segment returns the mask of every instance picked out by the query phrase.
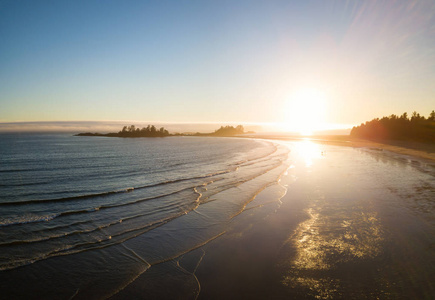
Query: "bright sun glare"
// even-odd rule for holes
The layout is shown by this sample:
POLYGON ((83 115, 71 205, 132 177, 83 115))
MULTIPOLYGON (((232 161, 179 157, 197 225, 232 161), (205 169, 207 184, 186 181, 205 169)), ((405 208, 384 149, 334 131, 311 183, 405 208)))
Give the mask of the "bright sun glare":
POLYGON ((318 130, 323 128, 325 123, 326 109, 326 100, 325 96, 321 91, 314 89, 303 89, 294 93, 286 104, 285 117, 286 119, 283 125, 284 129, 290 131, 296 131, 303 135, 312 135, 314 130, 318 130))

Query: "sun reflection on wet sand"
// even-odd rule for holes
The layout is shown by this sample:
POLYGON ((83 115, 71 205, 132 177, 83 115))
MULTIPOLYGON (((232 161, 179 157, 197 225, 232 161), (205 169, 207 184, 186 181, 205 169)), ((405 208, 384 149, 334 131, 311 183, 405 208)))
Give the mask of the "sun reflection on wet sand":
POLYGON ((320 145, 313 142, 308 139, 304 139, 303 141, 296 143, 292 149, 297 156, 304 162, 306 167, 311 167, 313 164, 315 159, 319 159, 323 157, 323 152, 320 147, 320 145))
POLYGON ((433 176, 432 169, 420 163, 410 162, 386 153, 369 152, 370 155, 363 155, 354 149, 324 144, 314 144, 309 139, 289 143, 291 168, 288 169, 288 192, 283 207, 290 205, 300 208, 298 215, 292 215, 293 211, 287 211, 288 218, 298 218, 298 224, 286 233, 286 238, 279 251, 278 267, 280 271, 280 286, 295 299, 406 299, 432 299, 434 294, 433 219, 430 214, 429 199, 433 199, 433 176))
POLYGON ((315 205, 306 211, 310 218, 299 225, 293 236, 287 241, 294 244, 297 251, 295 259, 288 263, 289 270, 281 283, 292 288, 300 288, 307 289, 316 299, 330 299, 338 296, 338 292, 341 288, 340 280, 327 274, 334 270, 338 264, 351 261, 374 258, 380 253, 383 236, 380 223, 375 212, 366 213, 358 209, 353 210, 350 214, 346 214, 344 210, 337 208, 337 214, 324 214, 324 205, 315 205))

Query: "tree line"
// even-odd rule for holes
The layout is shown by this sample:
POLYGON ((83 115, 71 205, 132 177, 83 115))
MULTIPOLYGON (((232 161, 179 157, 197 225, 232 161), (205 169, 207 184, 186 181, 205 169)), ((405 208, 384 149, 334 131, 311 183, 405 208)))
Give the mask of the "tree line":
POLYGON ((189 134, 187 135, 198 136, 215 136, 228 137, 243 134, 245 133, 243 125, 239 125, 235 127, 233 126, 222 126, 218 129, 213 132, 209 133, 202 133, 198 132, 194 134, 189 134))
MULTIPOLYGON (((167 131, 164 127, 158 129, 153 125, 149 125, 146 127, 140 128, 133 125, 128 126, 124 126, 120 132, 114 133, 109 133, 105 134, 99 133, 89 133, 91 132, 77 134, 77 136, 94 136, 117 137, 157 137, 174 136, 167 131)), ((235 127, 231 126, 222 126, 218 129, 211 133, 182 134, 175 134, 175 136, 182 136, 186 135, 193 136, 232 136, 242 134, 244 133, 244 128, 241 124, 235 127)))
POLYGON ((118 136, 123 137, 161 137, 168 136, 170 135, 168 131, 163 127, 162 126, 159 130, 153 125, 149 125, 146 127, 141 128, 134 126, 136 125, 132 125, 130 126, 124 126, 122 130, 118 132, 118 136))
POLYGON ((428 118, 427 118, 414 111, 409 119, 407 112, 405 112, 400 117, 393 114, 388 117, 384 116, 382 119, 377 118, 362 124, 359 126, 353 127, 350 134, 354 137, 372 140, 411 140, 435 143, 435 112, 433 109, 428 118))
POLYGON ((244 132, 244 127, 241 125, 239 125, 235 127, 231 126, 222 126, 213 133, 209 134, 211 135, 218 136, 231 136, 241 134, 245 133, 244 132))

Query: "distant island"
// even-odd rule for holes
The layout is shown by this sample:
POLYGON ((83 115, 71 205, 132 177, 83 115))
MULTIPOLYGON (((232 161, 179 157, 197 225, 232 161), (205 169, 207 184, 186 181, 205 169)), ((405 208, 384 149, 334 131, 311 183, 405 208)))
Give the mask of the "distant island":
POLYGON ((400 117, 393 114, 389 117, 377 118, 352 128, 350 135, 353 137, 376 141, 397 140, 416 141, 430 143, 435 143, 435 112, 433 109, 428 118, 425 117, 414 111, 410 119, 405 111, 400 117))
POLYGON ((153 125, 149 125, 141 129, 136 127, 134 124, 130 126, 124 126, 122 130, 117 133, 109 133, 105 134, 99 133, 89 133, 91 132, 77 134, 76 136, 95 136, 116 137, 163 137, 170 136, 169 132, 162 126, 159 130, 153 125))
POLYGON ((222 126, 213 133, 206 133, 184 134, 171 134, 162 126, 159 130, 153 125, 149 125, 141 129, 133 125, 130 126, 124 126, 122 130, 117 133, 109 133, 105 134, 101 133, 93 133, 89 132, 76 134, 76 136, 91 136, 114 137, 127 137, 131 138, 144 137, 156 137, 179 136, 215 136, 226 137, 239 135, 245 133, 244 128, 241 124, 235 127, 231 126, 222 126))
POLYGON ((241 125, 239 125, 235 127, 231 126, 222 126, 218 129, 216 130, 212 133, 198 133, 192 135, 194 136, 213 136, 228 137, 233 136, 240 135, 245 133, 244 127, 241 125))

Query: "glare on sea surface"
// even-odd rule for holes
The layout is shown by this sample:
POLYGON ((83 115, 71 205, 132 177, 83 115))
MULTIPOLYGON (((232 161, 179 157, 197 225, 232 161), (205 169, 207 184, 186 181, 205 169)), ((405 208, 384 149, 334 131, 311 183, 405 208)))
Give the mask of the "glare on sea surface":
POLYGON ((326 97, 324 93, 316 89, 308 88, 306 89, 302 89, 294 93, 286 103, 285 112, 285 121, 283 125, 284 129, 288 131, 296 131, 303 135, 312 135, 314 131, 324 129, 325 125, 326 109, 326 97))

